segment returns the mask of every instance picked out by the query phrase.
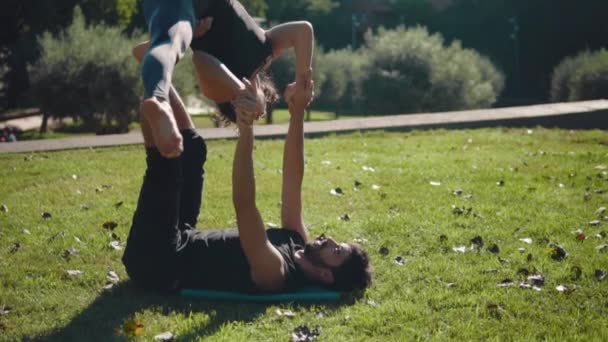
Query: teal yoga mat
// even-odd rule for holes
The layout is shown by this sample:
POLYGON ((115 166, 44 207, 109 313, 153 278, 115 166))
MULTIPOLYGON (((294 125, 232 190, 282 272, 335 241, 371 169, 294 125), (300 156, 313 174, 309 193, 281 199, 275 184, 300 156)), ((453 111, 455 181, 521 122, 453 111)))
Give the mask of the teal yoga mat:
POLYGON ((209 290, 189 289, 182 289, 179 294, 184 297, 188 297, 212 300, 225 301, 237 301, 262 303, 275 302, 338 302, 341 298, 341 292, 331 291, 319 288, 307 288, 299 291, 291 293, 269 294, 250 294, 234 292, 209 290))

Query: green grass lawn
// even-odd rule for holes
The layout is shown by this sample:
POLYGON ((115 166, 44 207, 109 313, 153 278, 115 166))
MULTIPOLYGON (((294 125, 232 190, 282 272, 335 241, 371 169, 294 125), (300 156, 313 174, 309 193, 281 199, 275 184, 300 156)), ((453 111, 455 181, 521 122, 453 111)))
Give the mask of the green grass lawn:
MULTIPOLYGON (((342 240, 362 239, 376 269, 374 286, 359 301, 337 305, 263 305, 215 303, 140 292, 131 285, 120 261, 122 253, 107 246, 115 239, 125 242, 145 166, 142 147, 102 148, 46 153, 0 155, 0 202, 8 209, 0 213, 0 340, 42 339, 46 340, 105 341, 126 339, 129 331, 138 333, 137 339, 150 340, 157 334, 170 330, 178 340, 207 339, 214 341, 288 341, 295 326, 319 327, 321 341, 490 340, 605 340, 608 335, 608 279, 599 280, 595 270, 608 271, 608 248, 597 248, 608 243, 606 213, 597 214, 600 207, 608 207, 608 141, 604 132, 533 129, 487 129, 475 130, 351 134, 306 140, 307 163, 304 184, 304 211, 312 236, 323 232, 342 240), (546 280, 539 291, 518 286, 528 275, 543 274, 546 280), (107 272, 115 270, 121 282, 111 290, 105 290, 107 272), (550 244, 560 244, 568 255, 561 260, 550 244), (112 221, 118 224, 113 236, 102 225, 112 221), (484 239, 479 251, 469 249, 476 237, 484 239), (294 311, 292 319, 274 313, 277 309, 294 311), (496 285, 508 278, 515 284, 504 289, 496 285), (330 194, 331 188, 344 189, 341 198, 330 194), (69 277, 67 270, 81 270, 83 274, 69 277), (561 293, 555 289, 563 284, 572 290, 561 293), (124 328, 135 323, 140 324, 139 330, 124 328), (577 239, 577 228, 585 233, 577 239), (339 219, 347 213, 349 221, 339 219), (403 265, 394 262, 400 256, 403 265)), ((234 227, 235 222, 231 201, 231 164, 235 141, 210 141, 203 206, 198 228, 234 227)), ((256 141, 255 162, 259 207, 266 222, 279 222, 281 140, 256 141)))

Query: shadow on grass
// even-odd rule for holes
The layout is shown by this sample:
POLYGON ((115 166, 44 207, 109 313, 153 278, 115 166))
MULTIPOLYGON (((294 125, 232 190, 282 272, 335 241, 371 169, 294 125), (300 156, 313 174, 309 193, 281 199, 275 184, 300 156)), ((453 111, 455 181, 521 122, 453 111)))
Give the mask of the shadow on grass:
MULTIPOLYGON (((121 332, 123 324, 134 317, 136 313, 147 309, 151 309, 164 315, 175 314, 181 314, 186 320, 190 313, 206 313, 209 319, 199 326, 192 327, 188 333, 184 335, 176 336, 175 341, 189 341, 215 334, 227 322, 251 322, 266 312, 268 306, 273 304, 260 304, 208 301, 199 299, 185 298, 175 295, 166 295, 140 290, 130 280, 119 284, 112 289, 102 293, 86 308, 71 320, 69 324, 34 339, 41 341, 120 341, 128 339, 121 332)), ((351 296, 341 302, 324 305, 327 310, 334 310, 342 306, 354 303, 357 297, 351 296)), ((297 308, 309 308, 314 304, 298 304, 297 308)))

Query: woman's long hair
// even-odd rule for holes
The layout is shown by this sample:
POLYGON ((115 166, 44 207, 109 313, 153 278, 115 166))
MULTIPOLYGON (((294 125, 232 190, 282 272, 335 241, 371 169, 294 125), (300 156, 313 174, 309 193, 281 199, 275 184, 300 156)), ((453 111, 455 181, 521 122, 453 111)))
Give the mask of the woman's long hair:
MULTIPOLYGON (((258 85, 261 89, 264 95, 266 104, 266 109, 274 104, 279 100, 279 96, 275 85, 273 81, 267 73, 262 71, 257 74, 259 83, 258 85)), ((236 123, 236 112, 234 107, 230 102, 223 103, 217 103, 218 112, 216 114, 216 120, 222 122, 224 126, 228 126, 231 123, 236 123)))

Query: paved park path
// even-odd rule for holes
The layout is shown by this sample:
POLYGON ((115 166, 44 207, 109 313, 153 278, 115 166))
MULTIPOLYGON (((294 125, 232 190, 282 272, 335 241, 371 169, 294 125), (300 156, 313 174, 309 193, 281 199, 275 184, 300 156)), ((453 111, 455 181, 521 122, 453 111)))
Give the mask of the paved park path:
MULTIPOLYGON (((336 133, 373 130, 405 130, 435 128, 471 128, 504 126, 505 127, 532 127, 537 126, 579 129, 608 129, 608 99, 591 101, 563 103, 555 103, 531 106, 435 113, 413 114, 370 117, 354 119, 312 122, 305 123, 305 132, 308 137, 336 133)), ((139 144, 143 142, 140 131, 131 133, 97 136, 85 136, 70 138, 25 141, 12 143, 0 143, 0 152, 25 152, 59 150, 81 148, 139 144)), ((199 133, 207 140, 224 139, 233 139, 237 137, 236 127, 218 128, 198 129, 199 133)), ((255 127, 255 135, 259 138, 281 138, 287 134, 287 124, 276 125, 260 125, 255 127)))

